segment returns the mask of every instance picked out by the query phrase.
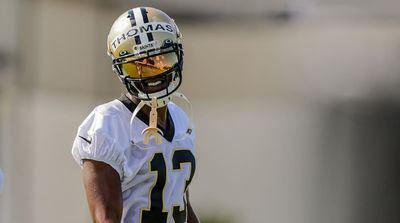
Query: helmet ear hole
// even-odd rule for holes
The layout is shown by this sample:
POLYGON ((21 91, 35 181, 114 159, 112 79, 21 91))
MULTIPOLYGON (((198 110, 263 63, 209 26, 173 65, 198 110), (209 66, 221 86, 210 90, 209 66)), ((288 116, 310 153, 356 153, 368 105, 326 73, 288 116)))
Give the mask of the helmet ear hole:
POLYGON ((128 54, 128 51, 126 50, 122 50, 119 54, 120 56, 124 56, 128 54))
POLYGON ((162 47, 168 48, 167 47, 173 46, 174 42, 173 44, 173 40, 169 39, 165 39, 162 45, 162 47))

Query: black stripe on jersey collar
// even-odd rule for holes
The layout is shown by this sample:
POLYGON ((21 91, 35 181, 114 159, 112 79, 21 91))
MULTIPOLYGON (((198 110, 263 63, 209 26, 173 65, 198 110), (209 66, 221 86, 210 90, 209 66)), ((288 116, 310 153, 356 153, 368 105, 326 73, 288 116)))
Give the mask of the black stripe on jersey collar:
MULTIPOLYGON (((170 142, 172 142, 175 132, 175 128, 172 117, 171 116, 168 109, 167 110, 167 117, 166 129, 159 125, 156 126, 160 129, 161 129, 164 135, 164 138, 170 142)), ((120 98, 117 99, 120 101, 133 113, 133 112, 137 106, 133 101, 129 99, 129 98, 126 94, 122 94, 120 98)), ((141 111, 139 111, 137 115, 138 118, 147 125, 149 125, 149 118, 146 114, 141 111)))

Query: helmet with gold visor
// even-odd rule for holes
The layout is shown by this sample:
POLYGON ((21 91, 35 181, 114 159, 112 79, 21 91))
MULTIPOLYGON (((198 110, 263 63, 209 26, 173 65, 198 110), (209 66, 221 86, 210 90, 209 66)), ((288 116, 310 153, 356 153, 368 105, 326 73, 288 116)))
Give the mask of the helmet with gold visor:
POLYGON ((181 34, 173 19, 163 12, 157 9, 149 7, 139 7, 128 10, 116 19, 112 26, 107 39, 108 54, 112 59, 112 65, 113 69, 127 89, 129 93, 140 100, 149 101, 153 98, 162 99, 168 97, 179 88, 182 80, 183 56, 183 51, 181 41, 181 34))

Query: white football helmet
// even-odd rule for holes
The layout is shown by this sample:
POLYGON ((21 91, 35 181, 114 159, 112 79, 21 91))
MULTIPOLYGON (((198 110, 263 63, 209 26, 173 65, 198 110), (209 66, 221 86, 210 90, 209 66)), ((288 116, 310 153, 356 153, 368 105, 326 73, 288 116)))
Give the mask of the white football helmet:
POLYGON ((112 66, 114 71, 126 87, 130 94, 139 99, 148 102, 155 97, 160 105, 168 103, 172 93, 178 89, 182 81, 183 57, 183 51, 180 32, 174 21, 165 13, 160 10, 149 7, 139 7, 128 10, 116 19, 112 26, 107 39, 108 54, 112 59, 112 66))
MULTIPOLYGON (((157 108, 167 105, 174 98, 180 98, 187 103, 187 113, 189 120, 188 128, 184 135, 175 137, 178 140, 183 139, 192 133, 193 127, 191 105, 187 98, 182 94, 176 91, 181 84, 182 80, 183 58, 182 37, 178 28, 173 19, 163 12, 157 9, 149 7, 139 7, 128 10, 118 17, 112 26, 107 39, 108 54, 112 59, 112 65, 113 69, 127 89, 130 94, 140 100, 132 115, 131 122, 145 104, 151 107, 150 123, 149 132, 155 126, 157 126, 157 108)), ((145 142, 150 138, 149 134, 145 134, 145 142)))

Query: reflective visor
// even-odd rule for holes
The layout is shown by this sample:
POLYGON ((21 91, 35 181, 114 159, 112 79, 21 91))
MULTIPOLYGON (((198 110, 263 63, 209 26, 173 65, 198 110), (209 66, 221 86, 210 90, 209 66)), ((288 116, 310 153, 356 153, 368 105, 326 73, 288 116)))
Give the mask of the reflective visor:
POLYGON ((169 52, 169 53, 152 56, 147 57, 130 61, 128 57, 126 60, 127 62, 120 64, 121 71, 125 75, 135 79, 138 78, 142 78, 153 77, 169 70, 175 66, 178 62, 178 58, 176 52, 169 52))

